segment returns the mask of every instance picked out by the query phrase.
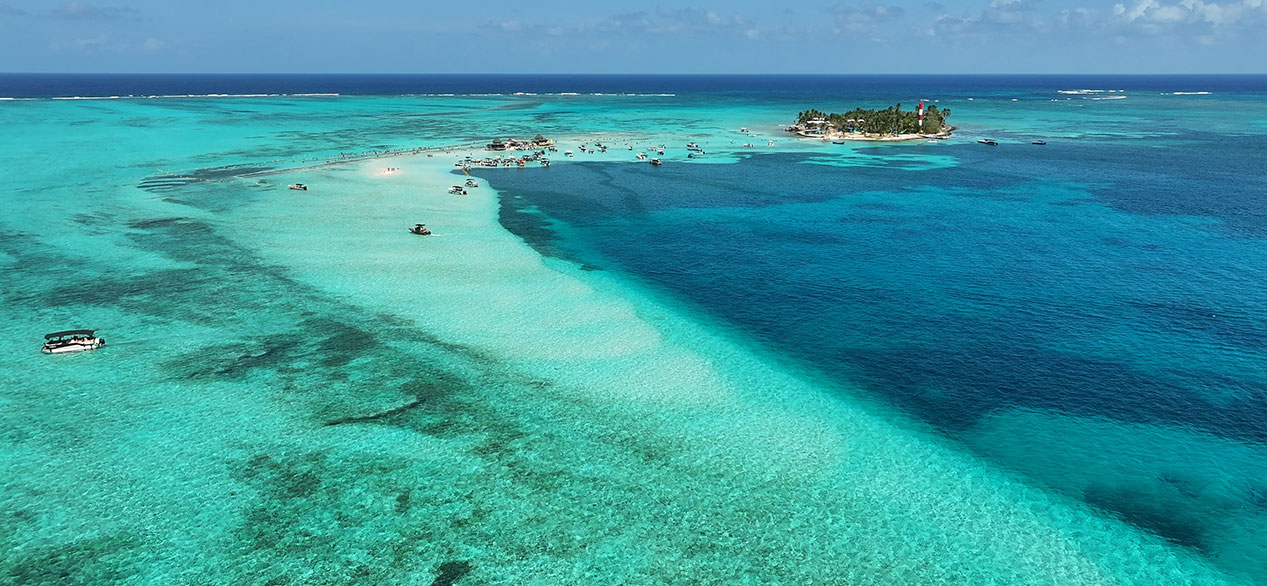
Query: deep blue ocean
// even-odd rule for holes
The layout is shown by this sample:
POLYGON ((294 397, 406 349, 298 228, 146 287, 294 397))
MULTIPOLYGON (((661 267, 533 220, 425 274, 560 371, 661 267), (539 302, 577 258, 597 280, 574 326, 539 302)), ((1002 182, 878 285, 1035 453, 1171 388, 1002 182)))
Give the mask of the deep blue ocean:
MULTIPOLYGON (((173 190, 219 180, 234 166, 373 148, 412 146, 417 136, 467 143, 490 133, 529 135, 537 127, 597 136, 615 126, 625 141, 647 118, 648 136, 676 136, 663 167, 583 156, 546 168, 470 170, 496 191, 499 224, 546 258, 633 285, 824 384, 829 394, 854 400, 923 430, 995 470, 1136 528, 1247 583, 1267 580, 1267 76, 903 75, 880 76, 338 75, 0 75, 0 96, 22 105, 74 97, 170 104, 154 121, 132 111, 107 113, 147 132, 213 108, 228 138, 208 141, 220 150, 171 162, 154 153, 132 163, 140 179, 178 166, 229 170, 177 176, 173 190), (923 99, 954 110, 952 140, 890 144, 801 144, 772 123, 759 128, 759 141, 739 134, 738 125, 786 110, 789 124, 800 110, 844 111, 923 99), (220 95, 280 98, 275 111, 233 110, 244 102, 171 98, 220 95), (285 121, 275 147, 253 150, 257 129, 285 121), (411 99, 338 108, 344 97, 381 97, 411 99), (688 161, 683 146, 698 140, 711 156, 688 161), (339 94, 327 102, 293 101, 314 94, 339 94), (742 147, 768 138, 780 148, 742 147), (302 126, 310 119, 328 125, 318 132, 302 126), (1002 142, 993 148, 974 141, 989 136, 1002 142)), ((262 198, 225 190, 197 199, 180 191, 143 194, 212 213, 226 226, 241 220, 231 210, 262 198)), ((7 204, 39 218, 45 212, 15 196, 7 204)), ((117 229, 133 236, 156 225, 132 222, 117 229)), ((82 223, 105 222, 121 212, 110 207, 82 223)), ((321 313, 324 302, 305 301, 304 320, 321 313)), ((229 273, 281 274, 242 264, 229 273)), ((200 252, 181 249, 180 262, 199 263, 200 252)), ((387 191, 351 182, 347 193, 387 191)), ((306 362, 278 369, 286 376, 308 368, 306 362)), ((235 347, 229 354, 268 359, 235 347)), ((502 443, 528 442, 526 431, 502 443)))
POLYGON ((0 97, 30 98, 169 95, 338 93, 343 95, 388 96, 437 93, 452 94, 580 92, 624 93, 759 94, 771 98, 818 98, 846 92, 851 96, 892 96, 923 92, 940 95, 1009 93, 1077 88, 1105 88, 1153 91, 1204 91, 1260 95, 1267 81, 1262 75, 907 75, 611 75, 583 74, 519 75, 447 74, 443 75, 319 74, 23 74, 0 73, 0 97))

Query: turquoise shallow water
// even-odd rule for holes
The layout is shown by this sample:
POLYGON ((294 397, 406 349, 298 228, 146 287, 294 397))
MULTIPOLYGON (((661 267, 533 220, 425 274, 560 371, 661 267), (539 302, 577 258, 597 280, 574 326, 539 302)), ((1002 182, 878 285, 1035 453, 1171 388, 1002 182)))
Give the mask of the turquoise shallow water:
POLYGON ((947 93, 963 137, 943 144, 843 146, 793 142, 776 131, 806 94, 541 95, 23 101, 0 103, 0 152, 6 187, 1 247, 4 381, 0 396, 0 574, 18 584, 63 583, 824 583, 1247 583, 1263 580, 1261 374, 1260 230, 1251 180, 1258 130, 1231 119, 1263 104, 1257 95, 1179 97, 1140 91, 1110 102, 1024 87, 947 93), (709 164, 687 164, 674 148, 657 176, 616 149, 546 169, 482 171, 486 184, 466 198, 448 197, 452 154, 381 159, 268 175, 370 150, 451 144, 539 132, 614 145, 707 142, 709 164), (64 327, 97 327, 112 343, 98 353, 46 358, 35 350, 41 333, 64 327), (1035 133, 1051 139, 1044 152, 984 153, 970 141, 979 134, 1016 142, 1035 133), (1205 162, 1160 174, 1149 161, 1204 148, 1205 162), (1187 185, 1213 183, 1200 206, 1176 194, 1187 185), (1231 321, 1198 324, 1194 298, 1231 321), (425 220, 438 234, 421 243, 402 229, 425 220), (965 367, 969 356, 992 357, 1004 366, 965 367), (302 195, 283 188, 295 180, 314 186, 302 195))

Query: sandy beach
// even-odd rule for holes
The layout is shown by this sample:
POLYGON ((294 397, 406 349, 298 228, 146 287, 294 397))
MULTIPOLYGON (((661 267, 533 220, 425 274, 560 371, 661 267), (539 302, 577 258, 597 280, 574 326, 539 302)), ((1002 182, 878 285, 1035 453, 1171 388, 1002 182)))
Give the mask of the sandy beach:
POLYGON ((882 134, 866 133, 832 132, 821 134, 814 134, 803 131, 794 132, 799 138, 816 139, 828 142, 835 141, 880 142, 898 142, 933 139, 945 139, 950 137, 956 128, 952 126, 941 132, 933 134, 882 134))

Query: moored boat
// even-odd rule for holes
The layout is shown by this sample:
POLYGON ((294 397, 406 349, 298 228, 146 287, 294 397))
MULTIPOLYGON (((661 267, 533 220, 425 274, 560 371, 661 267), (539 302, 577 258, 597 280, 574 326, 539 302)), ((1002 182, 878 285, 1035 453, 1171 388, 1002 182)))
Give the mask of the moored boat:
POLYGON ((1043 140, 1035 140, 1030 144, 1035 145, 1046 145, 1046 142, 1043 140))
POLYGON ((976 142, 983 144, 991 146, 998 146, 998 142, 992 139, 980 139, 976 142))
POLYGON ((651 158, 649 162, 650 164, 654 166, 658 166, 662 165, 662 163, 661 159, 657 158, 651 158))
POLYGON ((304 184, 295 183, 297 184, 291 184, 287 187, 292 190, 300 190, 307 191, 308 187, 304 184))
POLYGON ((41 351, 47 354, 86 351, 94 350, 106 344, 105 339, 96 337, 94 330, 67 330, 44 335, 45 341, 41 351))

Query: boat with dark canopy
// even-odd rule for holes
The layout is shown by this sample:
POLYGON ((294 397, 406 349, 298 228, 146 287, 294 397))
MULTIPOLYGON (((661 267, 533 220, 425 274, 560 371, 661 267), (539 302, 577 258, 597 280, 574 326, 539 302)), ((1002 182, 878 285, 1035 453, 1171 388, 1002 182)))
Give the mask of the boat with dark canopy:
POLYGON ((41 351, 46 354, 76 352, 94 350, 106 344, 105 339, 96 337, 95 330, 67 330, 44 335, 46 341, 41 351))

